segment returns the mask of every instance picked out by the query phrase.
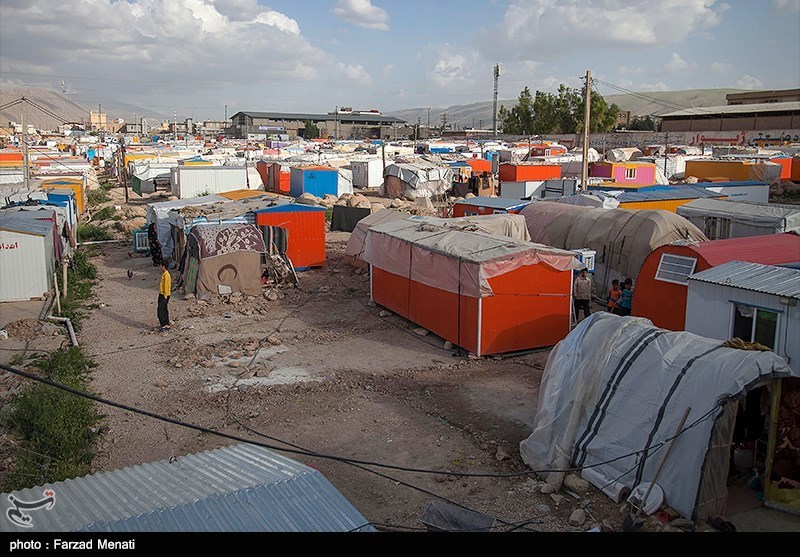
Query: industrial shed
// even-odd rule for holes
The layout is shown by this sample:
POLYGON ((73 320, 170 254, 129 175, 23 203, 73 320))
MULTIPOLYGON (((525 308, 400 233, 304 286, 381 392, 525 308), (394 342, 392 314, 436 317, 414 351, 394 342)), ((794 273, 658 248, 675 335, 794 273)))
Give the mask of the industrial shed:
POLYGON ((800 232, 800 206, 781 204, 764 204, 712 199, 698 199, 685 204, 676 209, 677 214, 687 219, 698 228, 710 239, 722 239, 790 232, 800 232))
POLYGON ((800 263, 800 236, 792 233, 786 233, 703 242, 679 243, 662 246, 653 251, 644 262, 636 285, 633 301, 632 315, 650 319, 655 326, 676 331, 684 330, 686 316, 688 281, 691 275, 736 260, 771 265, 800 263))
POLYGON ((53 285, 53 276, 56 260, 54 235, 55 231, 54 223, 49 220, 40 220, 32 213, 25 213, 6 211, 0 211, 0 302, 22 301, 46 296, 53 285))

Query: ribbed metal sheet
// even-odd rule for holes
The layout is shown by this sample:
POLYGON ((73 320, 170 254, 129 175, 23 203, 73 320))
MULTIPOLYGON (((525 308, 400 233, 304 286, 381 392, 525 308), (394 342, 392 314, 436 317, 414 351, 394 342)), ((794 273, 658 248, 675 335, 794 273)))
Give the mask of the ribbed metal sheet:
POLYGON ((713 106, 689 108, 665 114, 661 117, 696 116, 709 116, 721 114, 743 114, 769 112, 792 111, 800 110, 800 102, 796 101, 789 102, 750 104, 713 106))
POLYGON ((184 456, 172 462, 164 460, 13 492, 16 498, 23 501, 40 500, 45 489, 53 489, 57 501, 52 509, 30 511, 34 528, 19 528, 4 516, 10 505, 7 494, 0 495, 3 505, 0 531, 193 531, 346 531, 358 528, 368 522, 319 471, 263 448, 245 444, 241 444, 184 456))
POLYGON ((800 270, 796 269, 736 261, 732 261, 693 275, 688 279, 697 281, 716 284, 790 298, 800 299, 800 270))

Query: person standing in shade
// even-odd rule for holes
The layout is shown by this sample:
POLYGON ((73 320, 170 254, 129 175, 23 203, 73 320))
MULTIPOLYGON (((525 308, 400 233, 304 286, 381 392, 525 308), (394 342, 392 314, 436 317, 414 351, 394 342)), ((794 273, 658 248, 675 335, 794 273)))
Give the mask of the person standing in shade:
POLYGON ((618 315, 625 316, 630 316, 632 309, 633 288, 632 279, 626 278, 624 282, 618 305, 618 315))
POLYGON ((576 321, 578 318, 578 314, 581 309, 584 313, 584 318, 589 317, 590 313, 591 285, 591 279, 588 275, 588 269, 584 268, 574 282, 573 293, 576 321))
POLYGON ((167 267, 167 263, 162 260, 160 263, 161 275, 159 286, 158 304, 157 309, 157 314, 162 332, 171 328, 168 305, 171 292, 171 276, 167 267))

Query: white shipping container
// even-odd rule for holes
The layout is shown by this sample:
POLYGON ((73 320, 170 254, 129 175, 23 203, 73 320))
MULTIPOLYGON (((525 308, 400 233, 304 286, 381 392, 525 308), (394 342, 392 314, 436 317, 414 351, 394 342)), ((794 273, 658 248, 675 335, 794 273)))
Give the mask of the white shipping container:
POLYGON ((353 186, 363 188, 379 188, 383 181, 383 162, 379 159, 374 159, 363 161, 351 161, 350 165, 353 175, 353 186))
POLYGON ((243 166, 204 166, 198 167, 176 166, 171 173, 171 180, 172 194, 180 199, 217 194, 239 189, 247 189, 247 169, 243 166))
POLYGON ((769 203, 769 184, 766 183, 754 185, 738 185, 724 186, 719 183, 708 182, 710 183, 699 183, 695 185, 704 187, 706 190, 724 195, 726 195, 728 200, 733 201, 745 201, 761 203, 769 203))
POLYGON ((21 301, 44 296, 52 286, 55 263, 55 253, 52 222, 36 220, 34 217, 24 218, 6 215, 0 217, 0 302, 21 301))
POLYGON ((545 185, 545 181, 524 181, 522 182, 501 182, 500 187, 500 197, 508 199, 512 199, 519 200, 531 198, 540 198, 545 185))

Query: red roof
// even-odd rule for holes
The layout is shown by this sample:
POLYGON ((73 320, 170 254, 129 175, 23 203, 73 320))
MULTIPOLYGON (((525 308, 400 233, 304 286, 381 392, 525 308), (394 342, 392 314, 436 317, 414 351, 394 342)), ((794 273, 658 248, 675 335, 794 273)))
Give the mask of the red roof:
POLYGON ((800 262, 800 236, 793 233, 783 233, 749 237, 736 238, 696 243, 688 247, 700 255, 712 266, 717 266, 727 262, 736 260, 754 263, 773 265, 800 262))

